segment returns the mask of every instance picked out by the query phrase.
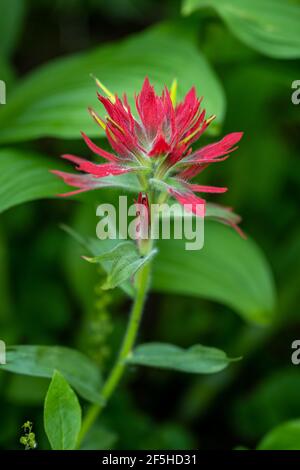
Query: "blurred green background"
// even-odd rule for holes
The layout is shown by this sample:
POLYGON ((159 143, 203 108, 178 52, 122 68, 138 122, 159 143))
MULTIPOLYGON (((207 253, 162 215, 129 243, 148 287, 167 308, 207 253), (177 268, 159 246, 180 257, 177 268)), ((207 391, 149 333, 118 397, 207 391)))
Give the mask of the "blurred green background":
MULTIPOLYGON (((80 138, 80 130, 87 131, 92 138, 98 136, 98 129, 89 118, 86 108, 91 106, 100 111, 90 73, 95 73, 112 91, 133 93, 139 89, 146 74, 159 90, 178 78, 180 99, 194 83, 210 114, 218 114, 212 133, 201 138, 201 146, 228 132, 245 131, 238 150, 225 162, 206 171, 200 182, 229 186, 229 193, 213 200, 233 207, 243 218, 242 227, 250 238, 245 244, 227 228, 207 221, 206 248, 192 258, 169 247, 167 271, 163 259, 155 274, 154 289, 148 300, 139 341, 166 341, 186 348, 197 342, 222 348, 231 356, 243 356, 243 360, 218 374, 206 377, 143 368, 130 370, 101 418, 102 448, 133 449, 231 449, 240 445, 254 448, 266 433, 281 423, 300 418, 300 371, 291 362, 291 342, 300 337, 300 235, 299 208, 300 184, 299 137, 299 107, 291 102, 292 82, 300 78, 299 2, 228 0, 218 9, 215 1, 187 0, 183 6, 178 0, 109 0, 0 0, 0 79, 5 80, 7 88, 6 105, 0 105, 0 305, 0 338, 8 344, 58 344, 77 348, 89 355, 106 373, 115 356, 126 322, 130 302, 120 290, 102 292, 103 273, 79 259, 84 252, 58 225, 65 223, 93 237, 96 223, 95 208, 97 202, 115 199, 117 192, 106 190, 69 200, 54 198, 64 187, 47 169, 63 167, 58 157, 62 153, 89 154, 80 138)), ((49 380, 0 372, 1 412, 0 445, 2 449, 20 449, 21 425, 28 419, 33 421, 39 447, 46 450, 48 443, 42 426, 42 407, 49 380)))

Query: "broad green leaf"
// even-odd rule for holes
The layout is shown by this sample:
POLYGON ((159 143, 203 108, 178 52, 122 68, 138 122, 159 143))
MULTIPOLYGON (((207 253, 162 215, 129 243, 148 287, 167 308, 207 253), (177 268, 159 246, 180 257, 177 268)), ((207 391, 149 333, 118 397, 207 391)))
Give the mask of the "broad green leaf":
POLYGON ((10 95, 9 103, 0 109, 0 143, 29 140, 44 136, 51 136, 63 138, 80 138, 80 130, 85 131, 91 137, 101 135, 99 128, 90 117, 87 111, 87 106, 93 106, 99 111, 94 81, 89 77, 91 73, 98 77, 112 92, 122 96, 125 91, 132 101, 134 94, 139 90, 145 77, 149 78, 160 91, 164 85, 170 86, 175 76, 179 82, 178 95, 180 100, 191 86, 195 85, 199 94, 204 96, 204 104, 209 114, 217 114, 217 124, 223 121, 224 109, 224 97, 222 88, 216 76, 196 46, 196 42, 184 28, 171 24, 157 26, 117 43, 101 46, 94 50, 69 57, 59 59, 42 67, 27 77, 10 95))
POLYGON ((81 427, 81 408, 77 397, 73 390, 60 372, 55 371, 45 399, 44 412, 44 424, 46 433, 53 450, 71 450, 75 449, 78 437, 81 427))
POLYGON ((300 38, 299 34, 300 14, 300 6, 287 0, 194 0, 183 0, 183 14, 189 14, 200 8, 209 7, 214 8, 222 18, 233 33, 242 41, 249 46, 270 57, 286 59, 295 59, 300 57, 300 38))
POLYGON ((147 256, 141 257, 138 252, 134 242, 126 241, 128 242, 122 242, 111 250, 93 258, 84 258, 89 262, 102 264, 103 261, 107 261, 109 264, 107 280, 102 286, 103 290, 112 289, 116 287, 132 277, 146 264, 151 260, 158 250, 152 250, 147 256))
MULTIPOLYGON (((59 158, 50 159, 38 154, 31 152, 26 152, 14 149, 0 149, 0 212, 21 203, 27 202, 44 198, 51 198, 71 190, 70 187, 66 186, 59 178, 49 172, 49 170, 62 168, 59 158)), ((139 186, 136 177, 132 175, 125 174, 120 176, 102 178, 102 182, 109 187, 116 187, 124 190, 133 191, 139 191, 139 186)))
POLYGON ((100 396, 100 392, 102 384, 102 379, 97 366, 88 358, 78 351, 66 347, 52 346, 35 346, 21 345, 9 347, 7 351, 6 364, 0 366, 0 369, 20 374, 34 376, 51 378, 54 370, 59 370, 76 391, 84 398, 89 401, 97 403, 102 403, 100 396))
POLYGON ((128 364, 133 364, 160 368, 165 369, 171 369, 189 373, 209 374, 218 372, 226 368, 234 359, 229 359, 224 352, 218 349, 199 345, 195 345, 186 350, 170 344, 156 343, 150 343, 137 346, 127 360, 128 364))
POLYGON ((20 32, 22 21, 24 15, 25 9, 25 0, 1 0, 0 30, 1 31, 0 50, 0 56, 8 56, 12 52, 14 48, 20 32))
POLYGON ((61 192, 65 191, 65 185, 59 179, 48 171, 56 166, 57 160, 46 159, 41 155, 30 152, 25 152, 13 149, 0 149, 0 212, 21 203, 48 197, 52 197, 61 192))
POLYGON ((196 296, 217 301, 231 307, 249 321, 265 324, 270 322, 274 315, 275 296, 273 278, 268 264, 263 254, 254 242, 250 239, 244 240, 232 229, 217 223, 205 221, 205 240, 203 249, 199 251, 186 251, 184 240, 163 240, 158 242, 159 252, 154 264, 154 287, 155 291, 196 296))
POLYGON ((296 419, 285 423, 280 425, 271 431, 264 437, 256 449, 260 450, 300 450, 300 420, 296 419))

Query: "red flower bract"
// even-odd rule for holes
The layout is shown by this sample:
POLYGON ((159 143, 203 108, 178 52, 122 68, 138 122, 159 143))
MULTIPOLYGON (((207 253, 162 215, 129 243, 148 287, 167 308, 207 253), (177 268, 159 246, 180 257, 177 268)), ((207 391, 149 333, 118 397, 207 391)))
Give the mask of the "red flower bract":
POLYGON ((160 96, 156 94, 154 88, 146 77, 141 92, 135 97, 136 113, 132 112, 126 96, 121 99, 108 91, 97 79, 96 82, 107 96, 98 93, 99 100, 105 108, 107 115, 103 120, 95 111, 89 110, 98 125, 104 128, 113 152, 108 152, 94 144, 83 132, 82 135, 87 145, 92 152, 108 161, 108 163, 96 164, 73 155, 64 155, 65 158, 75 163, 77 169, 85 173, 76 175, 62 172, 53 171, 68 184, 78 189, 65 195, 86 191, 114 184, 107 181, 106 177, 120 175, 130 172, 135 172, 139 178, 143 172, 143 191, 148 191, 151 186, 162 188, 183 204, 192 204, 194 214, 199 215, 196 208, 197 202, 202 205, 204 200, 196 196, 194 192, 220 193, 225 192, 227 188, 221 188, 192 184, 188 181, 204 170, 209 164, 225 160, 236 147, 242 136, 242 131, 229 134, 217 142, 208 145, 197 150, 192 149, 193 142, 197 141, 213 120, 215 115, 207 119, 205 111, 201 107, 201 99, 197 98, 196 91, 194 87, 187 93, 183 101, 176 106, 169 90, 165 87, 160 96))

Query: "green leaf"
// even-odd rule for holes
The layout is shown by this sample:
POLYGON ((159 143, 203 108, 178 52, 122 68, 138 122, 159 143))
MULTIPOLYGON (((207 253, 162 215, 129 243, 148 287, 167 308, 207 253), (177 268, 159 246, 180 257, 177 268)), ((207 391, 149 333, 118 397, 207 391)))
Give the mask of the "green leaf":
POLYGON ((204 104, 209 114, 217 114, 219 125, 222 121, 224 113, 224 97, 222 88, 215 74, 197 48, 196 42, 184 28, 171 24, 157 26, 117 43, 101 46, 94 50, 69 57, 56 60, 42 67, 30 75, 10 94, 9 102, 0 109, 0 143, 4 143, 28 140, 44 136, 51 136, 63 138, 80 138, 80 129, 92 137, 105 135, 93 121, 87 112, 87 106, 97 106, 95 82, 89 77, 92 72, 112 91, 121 97, 125 91, 133 103, 134 93, 140 89, 146 75, 160 91, 164 85, 170 86, 175 77, 179 82, 178 99, 182 98, 192 85, 196 86, 200 94, 204 96, 204 104))
POLYGON ((56 346, 36 346, 20 345, 7 348, 6 364, 0 366, 1 369, 12 372, 26 375, 51 378, 54 370, 59 370, 79 394, 88 401, 101 404, 102 400, 100 396, 100 392, 102 384, 102 379, 97 366, 88 358, 78 351, 69 348, 56 346))
POLYGON ((217 301, 232 308, 249 321, 264 324, 268 323, 272 320, 274 315, 275 293, 272 275, 268 264, 263 254, 254 242, 250 239, 242 239, 233 229, 214 222, 205 221, 205 241, 203 249, 199 251, 186 251, 184 240, 162 240, 158 242, 159 252, 154 264, 154 287, 155 291, 196 296, 217 301))
POLYGON ((264 437, 256 449, 260 450, 300 450, 300 420, 296 419, 285 423, 280 425, 272 430, 264 437))
POLYGON ((286 0, 225 0, 221 1, 217 0, 184 0, 183 5, 183 13, 187 15, 200 8, 207 7, 213 7, 225 22, 231 31, 242 41, 249 46, 270 57, 286 59, 295 59, 300 57, 300 38, 299 34, 300 12, 300 6, 286 0))
POLYGON ((228 358, 224 352, 218 349, 199 345, 195 345, 186 350, 173 345, 160 343, 150 343, 137 346, 127 360, 128 364, 133 364, 160 368, 165 369, 171 369, 189 373, 212 374, 220 371, 226 368, 234 359, 228 358))
POLYGON ((95 263, 99 263, 103 261, 110 261, 114 262, 118 260, 123 257, 131 259, 136 259, 139 257, 137 249, 135 245, 132 241, 125 241, 120 243, 114 247, 110 250, 103 253, 95 257, 90 258, 88 257, 84 257, 88 262, 95 263))
POLYGON ((13 149, 0 149, 0 212, 21 203, 43 198, 52 197, 61 192, 65 191, 65 185, 59 179, 48 171, 54 168, 57 162, 48 160, 41 155, 30 152, 25 152, 13 149))
POLYGON ((111 270, 108 274, 107 279, 105 283, 102 287, 104 289, 112 289, 123 283, 125 281, 133 276, 145 265, 150 261, 157 252, 157 250, 152 250, 147 256, 141 257, 135 258, 137 259, 123 257, 118 260, 112 264, 111 270))
POLYGON ((140 256, 134 243, 130 241, 122 242, 111 250, 93 258, 89 258, 85 257, 86 260, 93 263, 97 263, 108 262, 108 265, 105 265, 108 273, 107 279, 101 287, 106 290, 115 288, 136 274, 140 268, 149 262, 157 252, 157 250, 153 250, 146 256, 142 257, 140 256))
POLYGON ((81 408, 78 399, 76 395, 63 376, 57 371, 55 371, 45 399, 44 412, 44 424, 46 433, 53 450, 71 450, 75 449, 78 437, 81 427, 81 408))

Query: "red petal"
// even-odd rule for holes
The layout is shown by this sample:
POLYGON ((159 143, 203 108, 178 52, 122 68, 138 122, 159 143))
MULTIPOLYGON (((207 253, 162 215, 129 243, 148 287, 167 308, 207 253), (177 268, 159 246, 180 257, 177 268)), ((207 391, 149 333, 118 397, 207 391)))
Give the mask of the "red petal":
MULTIPOLYGON (((52 170, 51 172, 62 179, 67 185, 79 188, 78 190, 58 195, 61 196, 70 196, 79 193, 91 190, 101 186, 101 183, 95 178, 90 175, 85 175, 68 173, 56 170, 52 170)), ((103 183, 102 186, 106 186, 103 183)))
POLYGON ((161 134, 159 135, 158 135, 154 142, 153 146, 151 150, 148 154, 150 156, 156 156, 164 154, 168 152, 169 152, 170 148, 169 144, 166 141, 163 135, 161 134))
POLYGON ((137 139, 135 131, 135 124, 136 122, 131 112, 126 96, 124 98, 124 105, 117 95, 114 104, 107 98, 104 97, 98 93, 98 97, 100 101, 104 106, 109 115, 108 119, 112 125, 119 129, 119 132, 123 133, 127 136, 128 146, 137 146, 137 139))
POLYGON ((190 180, 191 179, 206 169, 209 165, 209 163, 205 163, 207 164, 198 164, 190 166, 186 168, 178 174, 178 177, 181 179, 186 180, 190 180))
POLYGON ((136 151, 142 150, 139 145, 136 136, 130 130, 121 128, 112 121, 108 120, 107 122, 106 133, 110 138, 110 142, 113 149, 120 155, 127 158, 132 159, 136 151))
POLYGON ((110 161, 117 161, 119 160, 118 157, 100 148, 89 139, 87 135, 83 132, 80 133, 85 141, 85 142, 92 152, 96 153, 95 154, 100 156, 110 161))
POLYGON ((191 190, 196 192, 213 193, 225 193, 228 189, 229 188, 223 187, 219 187, 209 186, 194 184, 189 184, 188 186, 191 190))
POLYGON ((230 153, 237 148, 232 146, 239 142, 243 135, 243 132, 237 132, 226 135, 223 139, 218 142, 208 145, 197 151, 190 156, 189 160, 195 163, 198 162, 205 162, 212 161, 229 153, 230 153))
POLYGON ((178 132, 181 137, 194 122, 195 118, 198 114, 201 102, 201 99, 199 100, 196 95, 196 90, 193 86, 190 91, 187 93, 183 102, 179 103, 175 110, 175 117, 176 125, 178 132))
POLYGON ((132 171, 132 168, 125 168, 119 165, 110 163, 97 165, 89 161, 73 155, 63 155, 62 158, 66 159, 76 164, 76 169, 83 171, 97 177, 104 177, 113 175, 117 175, 125 173, 132 171))
POLYGON ((194 193, 190 192, 181 192, 173 188, 169 188, 168 190, 171 195, 177 199, 179 203, 183 205, 186 211, 194 213, 196 216, 203 217, 205 216, 205 205, 206 201, 204 199, 197 197, 194 193))
POLYGON ((156 95, 153 86, 151 86, 148 78, 147 77, 144 81, 141 92, 137 97, 136 102, 137 109, 143 124, 149 137, 154 138, 158 129, 158 125, 160 121, 159 110, 159 104, 161 104, 159 99, 156 95))
POLYGON ((196 165, 194 162, 182 161, 183 166, 184 165, 191 165, 179 173, 178 176, 181 179, 187 180, 191 179, 196 176, 203 171, 212 163, 216 163, 224 161, 228 159, 229 155, 224 156, 226 157, 222 157, 214 159, 209 159, 209 158, 201 160, 201 162, 196 162, 196 165))
POLYGON ((222 157, 217 157, 205 156, 200 158, 202 159, 195 158, 195 154, 191 154, 190 156, 184 158, 179 164, 186 165, 191 165, 187 168, 186 168, 178 174, 179 178, 187 180, 193 178, 206 169, 209 164, 221 162, 227 160, 229 157, 228 153, 229 153, 236 149, 231 149, 226 155, 222 157))

